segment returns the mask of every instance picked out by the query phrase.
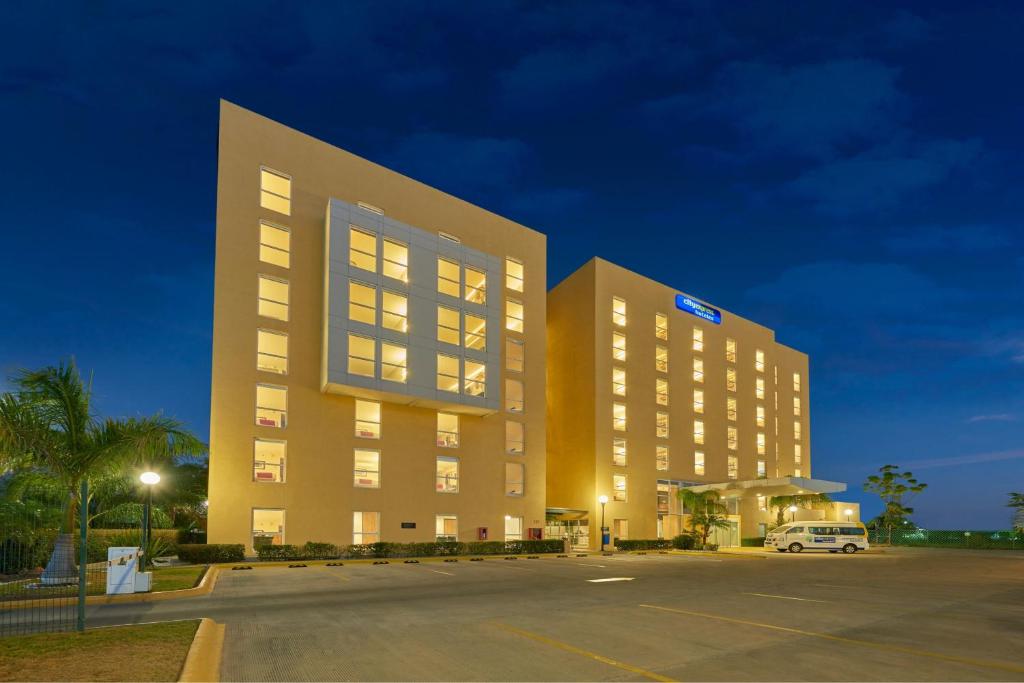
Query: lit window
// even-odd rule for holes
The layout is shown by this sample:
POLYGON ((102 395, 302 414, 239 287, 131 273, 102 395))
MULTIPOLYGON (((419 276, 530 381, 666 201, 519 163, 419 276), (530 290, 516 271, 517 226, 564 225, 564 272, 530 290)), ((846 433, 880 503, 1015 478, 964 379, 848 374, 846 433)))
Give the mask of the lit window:
POLYGON ((702 358, 693 358, 693 381, 701 384, 704 380, 704 363, 702 358))
POLYGON ((506 349, 506 370, 516 372, 524 372, 525 355, 524 342, 518 339, 506 338, 505 351, 506 349))
POLYGON ((694 443, 700 444, 704 444, 704 422, 701 420, 695 420, 693 429, 694 443))
POLYGON ((376 288, 353 281, 349 281, 349 319, 371 325, 376 325, 376 288))
POLYGON ((457 541, 458 533, 458 527, 457 516, 453 515, 436 515, 436 541, 447 541, 452 542, 457 541))
POLYGON ((505 463, 505 496, 520 496, 524 495, 525 478, 525 465, 521 463, 505 463))
POLYGON ((794 444, 794 461, 797 465, 802 463, 802 444, 794 444))
POLYGON ((669 416, 668 412, 656 411, 656 436, 660 438, 669 438, 669 416))
POLYGON ((408 301, 405 295, 390 292, 385 290, 382 294, 382 325, 385 329, 389 329, 405 334, 408 330, 408 324, 407 320, 408 312, 408 301))
POLYGON ((756 378, 755 391, 755 395, 757 399, 762 400, 765 398, 765 383, 764 378, 758 377, 760 378, 756 378))
POLYGON ((483 305, 486 304, 486 276, 485 272, 472 267, 466 266, 464 270, 465 283, 464 284, 464 299, 470 302, 483 305))
POLYGON ((348 374, 370 377, 375 377, 375 369, 376 353, 374 340, 353 334, 348 334, 348 374))
POLYGON ((285 511, 281 509, 261 509, 253 508, 252 513, 252 543, 254 548, 272 545, 283 545, 285 540, 285 511))
POLYGON ((614 395, 625 396, 626 394, 626 372, 624 368, 612 367, 612 391, 614 395))
POLYGON ((408 268, 409 258, 407 245, 389 238, 384 238, 383 243, 383 256, 382 271, 384 275, 404 282, 408 282, 408 268))
POLYGON ((765 427, 765 407, 759 404, 756 408, 756 425, 759 427, 765 427))
POLYGON ((801 390, 801 377, 800 373, 796 372, 797 373, 793 373, 793 391, 799 393, 801 390))
POLYGON ((798 478, 802 476, 802 473, 800 468, 794 468, 794 477, 798 477, 798 478))
POLYGON ((656 469, 659 470, 665 471, 669 469, 669 447, 666 445, 656 445, 656 469))
POLYGON ((656 346, 655 359, 656 371, 668 373, 669 362, 668 348, 663 346, 656 346))
POLYGON ((705 475, 705 454, 701 451, 696 451, 694 455, 694 473, 697 475, 705 475))
POLYGON ((726 400, 727 406, 727 419, 731 421, 737 421, 737 398, 729 396, 726 400))
POLYGON ((258 370, 279 374, 287 374, 288 364, 288 336, 284 333, 260 329, 258 333, 257 366, 258 370))
POLYGON ((380 512, 375 512, 353 511, 353 544, 360 545, 376 543, 380 541, 380 512))
POLYGON ((510 257, 506 257, 505 261, 506 281, 506 287, 510 290, 519 292, 523 292, 524 280, 524 265, 519 261, 510 257))
POLYGON ((437 382, 436 386, 438 390, 458 393, 460 388, 459 367, 459 358, 442 354, 437 354, 437 382))
POLYGON ((613 465, 620 466, 626 466, 627 462, 627 444, 626 439, 617 437, 613 439, 613 465))
POLYGON ((626 431, 626 408, 625 404, 619 403, 613 403, 613 429, 617 431, 626 431))
POLYGON ((756 438, 756 446, 758 455, 766 455, 766 435, 762 432, 758 432, 756 438))
POLYGON ((349 255, 350 265, 371 272, 377 272, 377 239, 375 234, 350 226, 350 242, 349 255))
POLYGON ((737 355, 736 348, 736 340, 727 337, 726 342, 726 361, 728 362, 735 363, 737 355))
POLYGON ((438 305, 437 310, 437 340, 443 342, 457 346, 460 342, 461 332, 460 314, 457 310, 438 305))
POLYGON ((623 474, 613 474, 613 501, 624 502, 627 500, 627 477, 623 474))
POLYGON ((459 416, 455 414, 437 412, 437 427, 436 442, 438 447, 455 448, 459 446, 459 416))
POLYGON ((793 396, 793 412, 794 416, 801 416, 801 400, 799 396, 793 396))
POLYGON ((524 389, 523 384, 520 380, 505 379, 505 404, 507 412, 521 413, 524 409, 524 389))
POLYGON ((258 314, 265 317, 287 321, 289 313, 289 285, 287 281, 281 280, 263 275, 259 275, 258 288, 258 314))
POLYGON ((282 428, 286 427, 287 417, 287 389, 284 387, 259 384, 256 387, 256 412, 255 423, 260 426, 282 428))
POLYGON ((507 330, 522 333, 524 330, 524 307, 521 302, 511 299, 506 299, 506 307, 505 325, 507 330))
POLYGON ((505 542, 512 541, 522 540, 523 536, 522 530, 523 528, 523 518, 518 516, 505 515, 505 542))
POLYGON ((668 319, 667 315, 660 313, 655 313, 655 330, 656 338, 663 340, 668 340, 668 319))
POLYGON ((264 262, 279 266, 283 268, 290 268, 290 234, 289 229, 262 221, 260 221, 260 238, 259 259, 264 262))
POLYGON ((260 206, 290 216, 291 180, 289 176, 261 166, 260 171, 260 206))
POLYGON ((702 352, 704 349, 704 333, 703 329, 696 327, 693 328, 692 347, 693 351, 702 352))
MULTIPOLYGON (((768 511, 768 496, 759 495, 755 498, 757 498, 757 502, 758 510, 763 511, 768 511)), ((758 466, 758 471, 761 472, 761 464, 765 461, 759 461, 758 466)), ((764 476, 766 477, 766 462, 765 465, 765 472, 764 476)))
POLYGON ((728 456, 727 461, 727 474, 729 479, 738 479, 738 456, 728 456))
POLYGON ((667 379, 656 378, 656 403, 665 406, 669 405, 669 387, 667 379))
POLYGON ((253 481, 271 483, 283 483, 285 479, 286 442, 260 439, 254 439, 253 481))
POLYGON ((615 325, 620 326, 625 326, 627 321, 626 312, 626 301, 618 297, 613 297, 612 306, 612 320, 615 325))
POLYGON ((764 372, 765 368, 765 354, 763 350, 757 349, 759 350, 755 350, 755 370, 758 372, 764 372))
POLYGON ((357 448, 354 451, 354 458, 353 483, 356 488, 381 488, 380 451, 357 448))
POLYGON ((381 434, 381 404, 377 402, 355 399, 355 436, 362 438, 379 439, 381 434))
POLYGON ((483 397, 486 393, 486 364, 466 359, 465 366, 464 391, 466 395, 483 397))
POLYGON ((794 440, 800 440, 802 435, 801 425, 800 421, 794 421, 793 426, 793 436, 794 440))
POLYGON ((438 274, 437 281, 437 292, 458 298, 460 294, 460 268, 458 263, 439 257, 437 261, 438 274))
POLYGON ((436 461, 436 491, 440 493, 457 493, 459 489, 459 462, 458 458, 451 456, 437 456, 436 461))
POLYGON ((735 392, 737 389, 737 376, 736 369, 732 367, 727 367, 726 372, 726 378, 727 390, 735 392))
POLYGON ((381 379, 404 384, 407 380, 407 350, 405 346, 394 344, 387 342, 382 342, 381 347, 381 379))
POLYGON ((624 334, 616 332, 612 332, 612 355, 614 360, 622 361, 626 361, 626 338, 624 334))
POLYGON ((521 422, 506 421, 505 426, 505 444, 506 452, 516 454, 523 454, 525 445, 524 436, 524 426, 521 422))
POLYGON ((727 429, 727 447, 731 450, 738 450, 738 431, 736 427, 729 426, 727 429))
POLYGON ((482 351, 486 351, 486 320, 482 317, 466 313, 465 316, 465 333, 464 344, 467 349, 482 351))
POLYGON ((695 389, 693 391, 693 411, 696 413, 704 413, 704 394, 703 390, 695 389))

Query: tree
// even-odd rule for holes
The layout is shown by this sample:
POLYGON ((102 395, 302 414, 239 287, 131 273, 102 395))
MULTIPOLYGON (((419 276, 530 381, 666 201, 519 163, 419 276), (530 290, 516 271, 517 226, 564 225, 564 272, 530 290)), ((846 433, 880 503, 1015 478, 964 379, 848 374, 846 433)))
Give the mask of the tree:
POLYGON ((731 527, 727 515, 727 506, 721 502, 719 493, 714 490, 695 492, 686 488, 679 490, 677 495, 683 506, 684 510, 690 510, 690 524, 694 537, 700 539, 699 547, 705 547, 711 532, 715 529, 731 527))
POLYGON ((768 504, 769 508, 776 511, 776 520, 777 526, 782 526, 785 522, 785 513, 791 506, 806 507, 826 504, 832 502, 827 494, 821 493, 816 494, 802 494, 778 496, 773 496, 769 498, 768 504))
POLYGON ((880 516, 881 525, 887 530, 888 542, 892 543, 892 531, 894 527, 907 525, 909 515, 913 513, 913 508, 906 505, 912 498, 925 489, 928 485, 917 481, 911 472, 900 472, 898 465, 886 465, 878 469, 881 475, 870 475, 863 486, 865 491, 879 495, 883 503, 883 511, 880 516))
POLYGON ((22 370, 11 379, 15 391, 0 396, 0 470, 47 475, 55 481, 64 504, 60 530, 53 552, 41 578, 43 584, 71 583, 78 578, 74 554, 73 531, 81 503, 79 499, 81 483, 91 477, 98 477, 149 458, 200 455, 204 450, 203 445, 176 421, 160 416, 119 420, 97 418, 92 411, 91 386, 84 383, 75 365, 71 362, 32 371, 22 370))
POLYGON ((1014 530, 1024 531, 1024 493, 1012 492, 1008 494, 1009 496, 1009 501, 1006 506, 1016 508, 1012 522, 1014 530))

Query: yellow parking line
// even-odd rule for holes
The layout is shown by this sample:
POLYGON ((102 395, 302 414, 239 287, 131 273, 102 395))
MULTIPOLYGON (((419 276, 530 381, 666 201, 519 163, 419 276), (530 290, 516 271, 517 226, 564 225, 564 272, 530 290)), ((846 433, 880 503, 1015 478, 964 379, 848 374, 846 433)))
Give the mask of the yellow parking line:
POLYGON ((504 630, 545 644, 554 647, 633 673, 640 675, 651 680, 662 682, 672 682, 676 680, 629 664, 618 661, 574 646, 542 635, 520 629, 506 624, 496 623, 495 625, 504 630))
POLYGON ((1024 673, 1024 666, 998 661, 977 659, 946 654, 891 644, 858 639, 751 621, 706 613, 646 604, 640 604, 641 607, 685 615, 774 630, 798 635, 848 643, 888 651, 926 657, 973 666, 996 669, 1018 673, 1024 673))

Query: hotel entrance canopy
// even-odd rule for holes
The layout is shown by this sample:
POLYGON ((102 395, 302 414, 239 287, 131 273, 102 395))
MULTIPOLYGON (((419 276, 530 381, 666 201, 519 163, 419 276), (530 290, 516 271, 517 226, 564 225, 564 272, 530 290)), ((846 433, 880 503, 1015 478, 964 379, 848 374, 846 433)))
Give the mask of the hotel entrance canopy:
POLYGON ((744 498, 754 496, 787 496, 807 494, 827 494, 843 492, 847 489, 846 483, 799 477, 782 477, 780 478, 733 481, 684 487, 688 490, 699 493, 711 490, 717 490, 722 498, 744 498))

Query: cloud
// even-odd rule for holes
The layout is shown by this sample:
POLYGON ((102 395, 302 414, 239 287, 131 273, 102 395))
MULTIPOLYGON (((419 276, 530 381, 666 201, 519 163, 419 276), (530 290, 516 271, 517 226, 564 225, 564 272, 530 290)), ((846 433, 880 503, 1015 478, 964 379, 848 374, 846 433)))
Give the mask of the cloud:
POLYGON ((1024 459, 1024 449, 1009 450, 948 457, 907 461, 902 463, 901 468, 912 469, 926 469, 957 466, 962 465, 971 465, 989 462, 1024 459))
POLYGON ((1017 421, 1018 418, 1014 415, 1003 413, 999 414, 977 415, 972 416, 966 420, 967 423, 990 422, 1010 422, 1017 421))
POLYGON ((908 253, 942 251, 970 252, 987 251, 1010 246, 1013 242, 1009 232, 998 226, 979 224, 952 227, 932 226, 921 226, 900 234, 883 239, 884 246, 894 252, 908 253))

